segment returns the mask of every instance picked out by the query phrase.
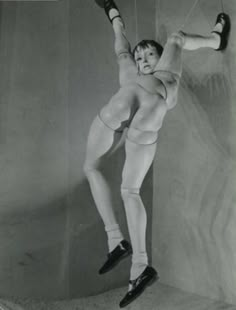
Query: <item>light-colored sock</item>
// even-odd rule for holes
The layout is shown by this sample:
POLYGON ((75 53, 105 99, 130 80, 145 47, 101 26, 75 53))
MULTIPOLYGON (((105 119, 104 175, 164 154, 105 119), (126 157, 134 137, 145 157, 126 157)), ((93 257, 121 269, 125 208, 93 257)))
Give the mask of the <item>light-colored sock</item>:
POLYGON ((111 20, 113 18, 120 15, 119 11, 116 9, 111 9, 109 12, 109 16, 111 20))
POLYGON ((121 30, 122 30, 123 33, 124 31, 124 23, 121 17, 118 17, 116 16, 120 16, 120 15, 119 11, 115 9, 111 9, 109 12, 109 16, 112 21, 113 27, 115 32, 121 30), (116 19, 113 17, 117 17, 116 19))
POLYGON ((143 272, 146 267, 148 263, 146 248, 146 236, 147 216, 146 211, 141 198, 139 194, 139 189, 132 189, 127 190, 123 189, 122 192, 122 197, 124 202, 129 232, 132 247, 133 251, 132 260, 132 264, 130 274, 130 280, 134 280, 143 272))
POLYGON ((113 224, 115 225, 105 226, 105 231, 107 232, 108 240, 108 244, 109 252, 110 252, 124 239, 123 235, 120 230, 120 228, 118 224, 113 224))
POLYGON ((223 29, 223 27, 224 21, 223 24, 219 22, 220 23, 218 23, 214 26, 213 31, 217 31, 221 33, 223 29))
MULTIPOLYGON (((221 38, 219 34, 213 32, 213 33, 210 34, 215 38, 215 42, 214 47, 216 49, 220 46, 221 38)), ((221 33, 223 29, 223 27, 222 23, 218 23, 214 26, 213 31, 217 31, 217 32, 221 33)))
MULTIPOLYGON (((142 273, 148 265, 148 260, 147 253, 145 252, 141 252, 137 254, 133 254, 132 259, 132 264, 130 274, 130 280, 134 280, 138 278, 142 273)), ((129 285, 129 292, 132 288, 132 285, 129 285)))

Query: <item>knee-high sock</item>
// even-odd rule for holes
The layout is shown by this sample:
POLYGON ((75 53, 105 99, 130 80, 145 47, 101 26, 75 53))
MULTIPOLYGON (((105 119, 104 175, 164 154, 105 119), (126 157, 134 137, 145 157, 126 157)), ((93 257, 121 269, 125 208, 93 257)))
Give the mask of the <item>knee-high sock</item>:
POLYGON ((146 267, 148 263, 146 248, 146 231, 147 217, 145 208, 139 194, 139 190, 135 189, 132 190, 128 189, 122 189, 122 197, 124 202, 127 220, 129 232, 133 250, 132 263, 130 277, 131 281, 135 279, 143 272, 146 267))
POLYGON ((113 207, 112 202, 112 197, 111 192, 110 185, 103 174, 101 169, 101 165, 103 156, 109 152, 112 148, 116 141, 114 130, 104 123, 98 115, 92 123, 88 137, 85 163, 84 164, 84 172, 89 182, 90 187, 96 206, 105 226, 107 230, 108 238, 109 242, 108 243, 109 251, 112 251, 117 244, 115 244, 117 240, 114 242, 112 240, 118 238, 118 234, 122 236, 121 232, 119 232, 119 228, 113 207), (109 233, 110 229, 113 232, 109 233), (114 225, 116 227, 114 232, 114 225))
POLYGON ((123 236, 117 223, 114 211, 112 207, 112 203, 109 185, 100 171, 96 169, 94 169, 87 172, 87 176, 89 181, 91 190, 98 210, 101 217, 104 223, 106 232, 107 232, 109 253, 118 245, 121 240, 123 240, 123 236))
MULTIPOLYGON (((203 35, 185 33, 183 32, 185 38, 183 48, 187 50, 196 50, 196 49, 209 47, 210 48, 216 49, 219 47, 221 39, 219 35, 219 34, 213 32, 206 36, 201 36, 203 35)), ((223 29, 223 27, 221 23, 217 23, 212 30, 221 33, 223 29)))
POLYGON ((108 242, 109 252, 110 252, 124 239, 122 234, 120 230, 120 228, 118 224, 113 224, 115 225, 105 226, 105 229, 107 233, 108 238, 108 242))

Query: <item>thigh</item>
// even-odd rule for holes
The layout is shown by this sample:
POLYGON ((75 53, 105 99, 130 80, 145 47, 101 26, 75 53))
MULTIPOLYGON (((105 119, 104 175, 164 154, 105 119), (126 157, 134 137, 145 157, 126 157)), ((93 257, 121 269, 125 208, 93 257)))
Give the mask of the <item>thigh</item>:
POLYGON ((99 115, 102 121, 109 127, 114 130, 119 131, 123 131, 128 125, 132 119, 137 109, 137 101, 138 93, 137 88, 139 88, 135 85, 130 85, 122 88, 112 97, 108 104, 104 106, 101 110, 99 115))
POLYGON ((178 76, 180 77, 182 73, 182 54, 184 38, 182 37, 181 33, 173 33, 168 39, 160 59, 156 67, 156 71, 160 70, 167 71, 173 74, 173 76, 178 76))
POLYGON ((85 163, 85 166, 87 169, 92 168, 99 165, 101 162, 102 157, 108 154, 113 150, 120 140, 122 133, 118 132, 116 132, 113 130, 107 127, 99 118, 100 117, 96 117, 91 125, 88 137, 87 143, 85 163))
POLYGON ((140 145, 132 142, 126 139, 125 147, 126 153, 126 158, 122 174, 122 188, 129 188, 138 189, 140 188, 145 177, 153 161, 155 155, 156 149, 156 143, 147 145, 140 145))
POLYGON ((163 85, 165 86, 166 92, 166 98, 165 98, 167 105, 168 109, 172 108, 176 105, 178 97, 178 93, 180 82, 180 76, 169 71, 161 71, 161 70, 155 72, 155 77, 162 81, 163 85))
POLYGON ((136 81, 136 80, 138 73, 138 69, 135 62, 133 57, 131 53, 129 52, 123 52, 125 53, 121 53, 118 57, 119 71, 119 79, 120 85, 121 87, 126 85, 126 84, 131 82, 136 81))
POLYGON ((157 94, 155 95, 150 94, 142 97, 141 103, 139 108, 136 112, 131 122, 127 133, 127 137, 129 140, 138 144, 142 144, 147 145, 152 144, 156 142, 158 137, 158 132, 162 126, 163 121, 167 111, 166 101, 163 98, 163 97, 157 94))

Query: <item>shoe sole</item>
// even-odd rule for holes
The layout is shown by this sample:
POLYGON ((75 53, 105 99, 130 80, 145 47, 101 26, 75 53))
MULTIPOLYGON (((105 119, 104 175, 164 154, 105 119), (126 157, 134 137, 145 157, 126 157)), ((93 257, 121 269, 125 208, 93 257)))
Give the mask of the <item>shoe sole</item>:
POLYGON ((156 274, 156 275, 149 279, 140 292, 124 304, 119 306, 121 307, 120 308, 126 307, 128 305, 135 300, 144 292, 146 288, 151 286, 154 282, 156 282, 159 278, 158 274, 156 274))

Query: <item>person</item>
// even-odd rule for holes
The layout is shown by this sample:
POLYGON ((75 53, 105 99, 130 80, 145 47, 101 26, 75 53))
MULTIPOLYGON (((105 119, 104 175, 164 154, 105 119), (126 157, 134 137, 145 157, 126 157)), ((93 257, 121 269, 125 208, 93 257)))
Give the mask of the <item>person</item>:
POLYGON ((161 128, 166 113, 175 107, 182 70, 182 50, 195 50, 201 48, 210 48, 221 52, 227 47, 230 28, 230 20, 228 15, 224 13, 219 14, 212 32, 207 37, 194 34, 189 34, 179 31, 171 34, 166 43, 164 48, 154 40, 144 40, 137 44, 132 53, 125 32, 125 25, 116 4, 113 0, 95 0, 98 5, 103 8, 111 23, 114 31, 115 41, 114 47, 118 62, 120 89, 101 110, 92 123, 88 137, 84 171, 89 183, 96 206, 105 226, 108 239, 108 252, 107 259, 99 271, 100 275, 107 272, 113 268, 124 258, 132 253, 132 260, 129 285, 128 291, 120 303, 120 307, 124 307, 140 295, 144 289, 158 278, 158 273, 148 262, 146 247, 146 235, 147 215, 140 194, 140 189, 144 179, 153 161, 157 147, 158 132, 161 128), (125 141, 125 161, 122 173, 121 196, 124 204, 131 244, 125 240, 113 210, 109 184, 100 170, 100 165, 106 156, 114 147, 126 127, 127 131, 125 141))

